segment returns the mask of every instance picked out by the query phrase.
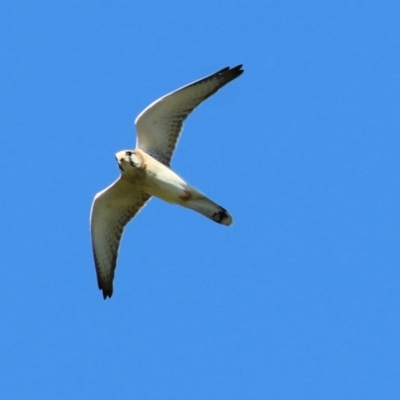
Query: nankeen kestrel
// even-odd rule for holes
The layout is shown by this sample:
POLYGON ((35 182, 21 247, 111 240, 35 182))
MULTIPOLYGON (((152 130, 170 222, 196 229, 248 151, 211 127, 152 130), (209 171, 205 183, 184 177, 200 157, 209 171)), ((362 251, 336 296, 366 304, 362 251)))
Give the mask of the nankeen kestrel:
POLYGON ((191 209, 218 223, 229 226, 233 220, 229 213, 179 176, 170 167, 170 161, 185 119, 198 105, 228 83, 243 73, 242 64, 232 68, 227 67, 207 77, 194 82, 164 96, 149 105, 136 119, 137 138, 136 149, 119 151, 115 156, 121 173, 119 178, 107 188, 96 194, 91 209, 91 225, 92 245, 99 289, 102 290, 104 299, 112 296, 114 275, 121 236, 126 225, 153 195, 165 201, 191 209))

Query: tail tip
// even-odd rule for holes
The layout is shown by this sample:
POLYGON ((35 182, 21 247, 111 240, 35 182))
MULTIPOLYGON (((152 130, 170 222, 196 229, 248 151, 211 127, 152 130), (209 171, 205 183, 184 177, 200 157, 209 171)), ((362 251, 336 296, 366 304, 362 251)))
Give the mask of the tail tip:
POLYGON ((231 215, 224 209, 214 213, 212 217, 212 219, 216 222, 226 226, 230 226, 233 222, 233 219, 231 215))

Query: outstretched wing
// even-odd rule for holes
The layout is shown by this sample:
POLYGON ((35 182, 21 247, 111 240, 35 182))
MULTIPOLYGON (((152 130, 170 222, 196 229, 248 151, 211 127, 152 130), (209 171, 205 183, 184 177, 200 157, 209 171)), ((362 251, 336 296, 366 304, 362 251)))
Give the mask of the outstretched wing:
POLYGON ((135 122, 137 130, 137 147, 148 153, 159 161, 168 166, 181 131, 183 123, 189 114, 202 102, 216 92, 222 87, 239 76, 243 73, 242 64, 232 68, 227 67, 207 77, 187 85, 162 97, 151 104, 138 116, 135 122))
POLYGON ((99 289, 103 291, 103 295, 104 299, 112 296, 113 290, 113 281, 120 240, 125 226, 145 204, 151 196, 143 192, 137 190, 130 184, 120 178, 102 191, 96 194, 93 203, 91 213, 91 226, 92 246, 96 270, 99 289))

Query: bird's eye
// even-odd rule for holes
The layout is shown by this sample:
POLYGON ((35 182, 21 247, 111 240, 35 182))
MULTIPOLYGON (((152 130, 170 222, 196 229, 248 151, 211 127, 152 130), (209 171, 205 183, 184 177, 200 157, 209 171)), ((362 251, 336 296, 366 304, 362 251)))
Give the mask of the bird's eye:
POLYGON ((131 151, 127 151, 126 154, 127 156, 131 156, 132 154, 132 152, 131 151))

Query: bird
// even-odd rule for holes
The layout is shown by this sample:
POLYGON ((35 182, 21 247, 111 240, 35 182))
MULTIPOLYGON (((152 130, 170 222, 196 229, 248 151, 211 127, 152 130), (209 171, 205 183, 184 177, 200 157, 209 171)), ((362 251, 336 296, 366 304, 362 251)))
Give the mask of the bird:
POLYGON ((98 286, 102 293, 104 299, 111 298, 113 291, 113 283, 121 237, 127 224, 149 200, 153 195, 169 203, 176 204, 195 211, 220 224, 228 226, 234 221, 227 210, 208 198, 171 169, 170 162, 185 121, 188 116, 197 106, 224 86, 240 76, 244 71, 241 64, 231 68, 226 67, 206 77, 193 82, 165 95, 152 103, 139 114, 135 121, 137 137, 135 150, 123 150, 116 153, 115 157, 120 173, 119 178, 109 186, 95 195, 90 212, 90 227, 92 242, 92 247, 98 286))

